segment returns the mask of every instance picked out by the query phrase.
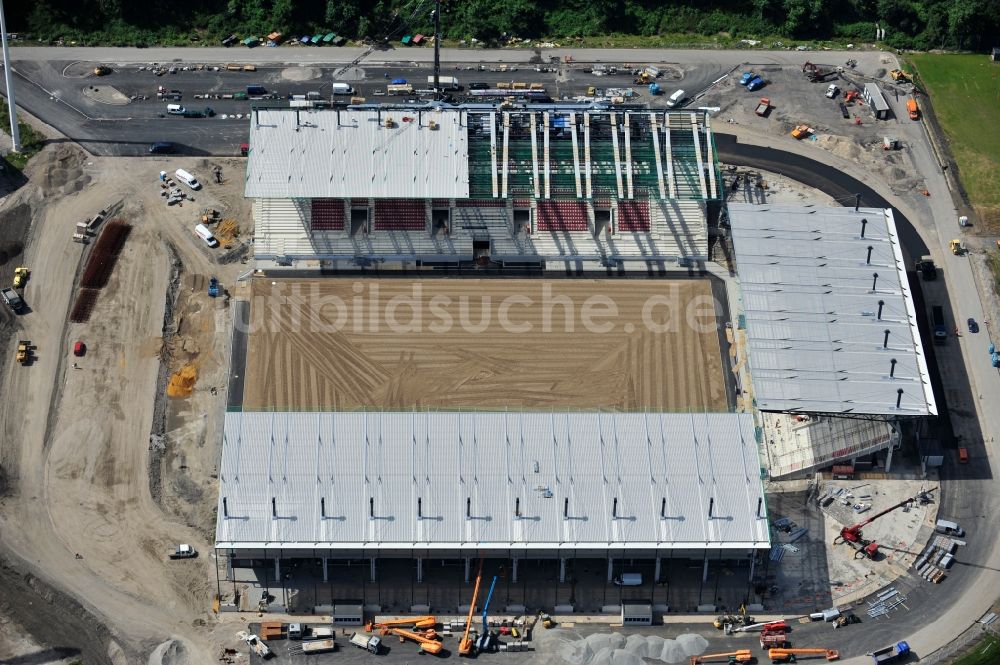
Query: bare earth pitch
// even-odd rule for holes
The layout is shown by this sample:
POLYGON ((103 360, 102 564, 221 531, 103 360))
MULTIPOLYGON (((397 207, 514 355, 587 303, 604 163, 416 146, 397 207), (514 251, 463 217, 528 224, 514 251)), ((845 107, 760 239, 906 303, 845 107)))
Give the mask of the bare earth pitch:
POLYGON ((665 410, 724 411, 727 407, 721 355, 710 281, 702 280, 348 279, 257 281, 253 285, 244 407, 250 409, 311 410, 464 408, 665 410))

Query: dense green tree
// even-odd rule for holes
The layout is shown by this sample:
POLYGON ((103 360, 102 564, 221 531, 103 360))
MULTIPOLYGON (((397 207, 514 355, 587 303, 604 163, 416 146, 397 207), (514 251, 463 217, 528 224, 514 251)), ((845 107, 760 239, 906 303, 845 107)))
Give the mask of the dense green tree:
MULTIPOLYGON (((898 47, 984 49, 992 47, 1000 29, 1000 0, 733 0, 469 0, 444 0, 442 28, 447 37, 497 41, 504 35, 531 38, 593 36, 617 33, 651 36, 664 33, 685 33, 759 38, 777 35, 798 38, 872 40, 876 21, 887 30, 888 44, 898 47)), ((403 35, 431 31, 433 0, 6 0, 8 26, 12 31, 27 32, 44 41, 60 38, 88 43, 133 44, 184 40, 193 35, 212 40, 232 33, 262 35, 276 29, 293 35, 330 29, 350 38, 400 39, 403 35)))

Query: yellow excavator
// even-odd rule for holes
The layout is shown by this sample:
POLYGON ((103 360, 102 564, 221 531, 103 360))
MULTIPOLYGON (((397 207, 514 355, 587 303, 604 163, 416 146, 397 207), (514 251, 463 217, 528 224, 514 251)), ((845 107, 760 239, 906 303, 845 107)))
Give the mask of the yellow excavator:
POLYGON ((459 643, 459 656, 469 656, 473 655, 473 642, 469 637, 472 625, 472 620, 475 610, 482 577, 482 573, 484 560, 481 559, 475 583, 474 590, 470 604, 466 625, 463 635, 459 643))
POLYGON ((821 655, 825 657, 827 661, 834 661, 839 660, 839 652, 835 650, 818 648, 772 648, 767 652, 772 662, 795 662, 797 656, 804 655, 821 655))
POLYGON ((699 665, 702 663, 723 662, 731 664, 742 663, 753 663, 757 661, 750 649, 742 649, 736 651, 713 654, 704 654, 700 656, 692 656, 690 659, 690 665, 699 665))

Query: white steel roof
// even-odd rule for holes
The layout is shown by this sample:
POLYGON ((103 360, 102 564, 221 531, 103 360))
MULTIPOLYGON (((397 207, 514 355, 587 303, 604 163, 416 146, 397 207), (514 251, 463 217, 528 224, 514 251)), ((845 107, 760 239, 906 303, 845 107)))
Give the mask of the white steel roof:
POLYGON ((409 549, 526 549, 571 550, 584 547, 717 549, 767 547, 769 538, 752 417, 748 414, 340 412, 307 413, 227 412, 222 453, 216 544, 218 548, 409 549))
POLYGON ((246 175, 245 195, 250 198, 324 198, 328 197, 423 198, 469 198, 469 180, 467 129, 460 123, 465 114, 427 110, 327 110, 264 108, 254 110, 251 115, 250 150, 246 175))
POLYGON ((891 210, 777 205, 728 204, 750 354, 748 359, 756 405, 762 411, 840 413, 905 416, 937 414, 904 263, 891 210))

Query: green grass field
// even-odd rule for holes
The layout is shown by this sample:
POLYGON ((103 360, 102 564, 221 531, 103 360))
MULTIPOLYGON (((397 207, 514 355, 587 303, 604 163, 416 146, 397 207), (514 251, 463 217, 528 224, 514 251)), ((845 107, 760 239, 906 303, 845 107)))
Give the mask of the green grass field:
POLYGON ((968 654, 954 661, 951 665, 994 665, 1000 658, 1000 639, 993 637, 986 637, 979 641, 968 654))
POLYGON ((990 217, 1000 212, 1000 105, 1000 63, 992 62, 986 55, 951 55, 921 54, 911 56, 920 80, 930 94, 935 113, 950 142, 950 148, 958 164, 961 178, 972 204, 982 208, 979 214, 990 213, 990 217))

